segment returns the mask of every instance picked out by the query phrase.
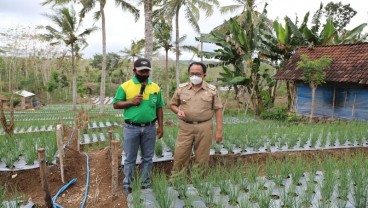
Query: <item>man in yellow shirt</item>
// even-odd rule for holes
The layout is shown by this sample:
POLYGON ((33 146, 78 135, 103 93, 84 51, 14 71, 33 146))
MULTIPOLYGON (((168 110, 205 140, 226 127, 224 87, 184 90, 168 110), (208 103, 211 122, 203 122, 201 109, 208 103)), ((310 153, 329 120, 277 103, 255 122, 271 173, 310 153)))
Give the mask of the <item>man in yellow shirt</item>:
POLYGON ((149 77, 151 70, 151 64, 148 59, 140 58, 134 62, 134 77, 121 85, 118 89, 114 98, 113 103, 114 109, 124 109, 124 116, 125 124, 123 132, 124 138, 124 151, 125 153, 124 168, 123 192, 127 194, 131 192, 131 180, 132 182, 138 151, 141 147, 142 160, 141 169, 142 189, 150 188, 151 182, 150 178, 152 170, 152 159, 154 155, 156 136, 159 140, 163 135, 163 110, 164 102, 160 88, 157 84, 152 81, 149 77), (158 127, 156 131, 156 121, 158 125, 158 127))

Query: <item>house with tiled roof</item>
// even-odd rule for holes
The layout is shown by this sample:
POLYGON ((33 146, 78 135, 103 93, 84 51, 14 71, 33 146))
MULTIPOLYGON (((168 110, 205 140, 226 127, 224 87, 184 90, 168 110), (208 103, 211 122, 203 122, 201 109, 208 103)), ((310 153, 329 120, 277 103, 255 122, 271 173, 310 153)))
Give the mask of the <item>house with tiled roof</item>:
POLYGON ((323 56, 328 56, 332 59, 332 63, 328 68, 324 70, 325 74, 325 83, 317 87, 315 98, 315 109, 314 116, 350 119, 357 119, 368 120, 368 43, 361 43, 359 44, 340 45, 328 46, 319 46, 300 48, 295 53, 277 72, 273 77, 277 80, 284 80, 293 83, 292 94, 292 109, 299 114, 309 115, 311 110, 311 97, 312 91, 308 84, 303 79, 303 69, 297 67, 297 63, 301 60, 301 55, 304 54, 308 56, 313 60, 319 59, 323 56))

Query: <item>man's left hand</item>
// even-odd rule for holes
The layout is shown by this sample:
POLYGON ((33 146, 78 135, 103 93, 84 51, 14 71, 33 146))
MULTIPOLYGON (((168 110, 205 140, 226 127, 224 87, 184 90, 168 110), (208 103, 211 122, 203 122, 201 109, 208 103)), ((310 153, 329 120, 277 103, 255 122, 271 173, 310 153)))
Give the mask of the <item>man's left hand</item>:
POLYGON ((163 128, 159 128, 161 127, 157 128, 157 138, 160 139, 163 137, 163 128))
POLYGON ((222 133, 222 131, 216 131, 215 140, 217 144, 221 142, 223 138, 222 133))

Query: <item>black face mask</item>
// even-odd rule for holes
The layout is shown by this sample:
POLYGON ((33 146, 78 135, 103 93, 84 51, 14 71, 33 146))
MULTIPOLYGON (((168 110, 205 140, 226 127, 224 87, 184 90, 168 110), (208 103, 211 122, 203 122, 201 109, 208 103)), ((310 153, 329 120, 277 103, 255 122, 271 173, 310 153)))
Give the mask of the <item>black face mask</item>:
POLYGON ((149 76, 145 76, 136 74, 135 76, 138 80, 140 83, 146 82, 149 76))

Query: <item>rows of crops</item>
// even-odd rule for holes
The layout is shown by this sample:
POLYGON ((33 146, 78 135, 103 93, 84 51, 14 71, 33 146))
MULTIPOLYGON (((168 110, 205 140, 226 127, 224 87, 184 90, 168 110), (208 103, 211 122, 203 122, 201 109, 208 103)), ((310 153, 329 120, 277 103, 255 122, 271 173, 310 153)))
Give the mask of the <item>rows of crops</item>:
POLYGON ((354 156, 347 156, 342 159, 330 156, 315 160, 298 158, 293 160, 289 158, 276 160, 270 157, 262 170, 254 163, 218 164, 205 174, 202 169, 193 169, 190 175, 183 174, 176 177, 170 183, 164 173, 157 171, 153 177, 152 190, 139 191, 139 178, 136 178, 133 187, 133 191, 128 198, 130 208, 131 207, 231 207, 306 207, 368 207, 368 162, 365 156, 358 154, 354 156), (261 172, 265 172, 265 176, 259 176, 261 172))
MULTIPOLYGON (((182 207, 190 204, 195 207, 366 207, 368 195, 367 179, 368 161, 362 156, 355 157, 327 158, 315 161, 297 160, 268 160, 264 170, 260 170, 257 164, 239 164, 229 169, 227 164, 220 164, 207 175, 199 174, 197 179, 195 171, 189 176, 178 177, 169 187, 167 178, 159 174, 154 175, 152 190, 137 193, 133 192, 129 198, 130 207, 152 207, 152 204, 171 203, 171 206, 182 207), (145 205, 136 205, 137 197, 145 200, 145 205), (164 195, 170 199, 163 199, 164 195)), ((212 144, 211 154, 223 154, 246 155, 260 153, 348 148, 367 147, 368 123, 356 121, 349 122, 341 121, 320 124, 288 123, 258 120, 252 117, 244 116, 233 117, 225 116, 223 128, 224 139, 221 144, 212 144)), ((57 152, 55 124, 62 123, 73 127, 77 113, 71 111, 72 105, 49 105, 38 110, 29 112, 25 111, 16 112, 15 133, 11 138, 0 132, 0 146, 5 148, 0 148, 0 171, 10 171, 38 167, 37 156, 37 149, 43 146, 46 150, 46 156, 48 165, 54 163, 57 152)), ((89 117, 87 128, 79 137, 80 142, 86 152, 94 148, 99 149, 108 145, 109 136, 112 135, 112 139, 122 141, 123 133, 121 113, 107 106, 105 116, 99 116, 99 111, 92 106, 84 105, 79 109, 85 109, 89 117)), ((169 122, 164 128, 164 138, 156 142, 154 162, 172 160, 174 155, 178 121, 175 115, 165 110, 165 121, 169 122)), ((140 163, 139 156, 136 163, 140 163)))

